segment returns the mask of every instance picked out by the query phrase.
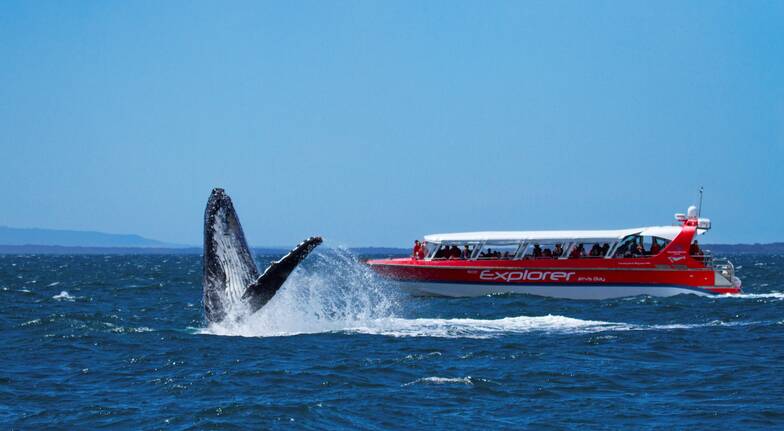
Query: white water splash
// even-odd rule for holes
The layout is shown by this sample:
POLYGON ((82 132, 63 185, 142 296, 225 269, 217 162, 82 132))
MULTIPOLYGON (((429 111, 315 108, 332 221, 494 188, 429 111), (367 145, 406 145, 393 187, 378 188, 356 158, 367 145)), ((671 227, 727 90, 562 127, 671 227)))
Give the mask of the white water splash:
POLYGON ((70 295, 67 291, 62 291, 58 294, 53 296, 52 298, 59 301, 71 301, 71 302, 75 301, 75 297, 70 295))
POLYGON ((396 293, 389 289, 349 252, 344 249, 326 254, 313 254, 308 269, 301 267, 296 269, 273 299, 253 315, 241 314, 246 311, 238 307, 231 307, 232 313, 223 322, 210 324, 202 333, 220 335, 255 336, 273 336, 340 331, 376 319, 393 317, 397 306, 396 293))

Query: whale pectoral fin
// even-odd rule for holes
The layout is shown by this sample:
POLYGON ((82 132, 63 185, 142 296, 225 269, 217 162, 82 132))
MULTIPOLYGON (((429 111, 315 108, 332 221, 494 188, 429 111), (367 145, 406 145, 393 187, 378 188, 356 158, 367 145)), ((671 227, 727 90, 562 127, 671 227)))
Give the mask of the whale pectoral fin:
POLYGON ((323 242, 322 237, 310 237, 299 244, 279 260, 274 262, 259 276, 257 280, 248 286, 243 294, 242 298, 247 300, 251 307, 253 313, 266 304, 277 292, 300 262, 306 258, 310 252, 323 242))

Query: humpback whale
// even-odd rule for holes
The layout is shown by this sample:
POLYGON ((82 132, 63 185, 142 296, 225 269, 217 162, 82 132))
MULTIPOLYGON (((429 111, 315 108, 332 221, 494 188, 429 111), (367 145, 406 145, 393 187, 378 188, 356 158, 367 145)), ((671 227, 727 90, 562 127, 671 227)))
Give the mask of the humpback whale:
POLYGON ((210 196, 205 210, 204 221, 203 279, 203 300, 206 318, 211 322, 221 322, 234 310, 252 313, 260 309, 273 297, 300 262, 305 259, 312 250, 322 243, 322 239, 317 236, 307 238, 279 260, 272 262, 263 273, 259 273, 246 240, 237 214, 230 197, 220 188, 214 188, 210 196))

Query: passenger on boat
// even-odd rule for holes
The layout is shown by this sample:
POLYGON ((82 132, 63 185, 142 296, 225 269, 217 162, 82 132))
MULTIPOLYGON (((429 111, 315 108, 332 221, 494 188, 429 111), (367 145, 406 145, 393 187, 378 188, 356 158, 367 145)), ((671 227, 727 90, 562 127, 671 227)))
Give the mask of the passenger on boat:
POLYGON ((697 240, 696 240, 690 245, 689 252, 689 253, 692 257, 701 262, 704 260, 704 254, 703 252, 700 248, 697 240))
POLYGON ((695 240, 690 246, 689 250, 689 254, 693 256, 702 256, 703 254, 702 250, 700 248, 697 240, 695 240))
POLYGON ((637 241, 637 237, 631 239, 631 241, 625 243, 620 247, 616 253, 616 257, 617 256, 622 253, 623 258, 631 258, 636 257, 644 253, 644 249, 640 253, 641 245, 637 241))
POLYGON ((418 259, 421 252, 421 248, 422 248, 421 244, 419 240, 415 240, 414 247, 413 246, 412 256, 415 260, 418 259))
POLYGON ((427 244, 424 242, 420 244, 420 248, 416 258, 420 260, 424 259, 427 254, 427 244))
POLYGON ((642 256, 646 255, 646 252, 642 243, 637 243, 636 247, 634 251, 634 254, 638 256, 642 256))
POLYGON ((542 257, 542 250, 539 244, 537 242, 535 245, 534 243, 533 256, 536 258, 542 257))
POLYGON ((589 251, 589 256, 594 257, 599 257, 601 253, 601 246, 598 245, 600 244, 594 244, 591 248, 590 253, 589 251))
POLYGON ((436 253, 434 257, 436 259, 444 259, 448 257, 448 246, 446 245, 441 245, 436 253))
POLYGON ((579 258, 583 256, 584 256, 584 250, 583 245, 584 244, 580 243, 570 252, 569 258, 579 258))
POLYGON ((656 238, 653 238, 650 250, 650 254, 653 255, 654 255, 658 254, 661 249, 661 248, 656 238))
POLYGON ((553 256, 552 251, 548 248, 544 248, 543 252, 543 256, 547 258, 552 258, 553 256))
POLYGON ((560 243, 559 243, 555 245, 553 252, 553 257, 556 258, 560 257, 563 253, 563 249, 560 243))
POLYGON ((449 259, 460 259, 461 257, 461 253, 460 249, 456 245, 452 245, 450 248, 449 253, 449 259))
POLYGON ((464 247, 462 253, 462 259, 468 260, 469 259, 470 259, 472 253, 468 245, 464 245, 464 247))
POLYGON ((609 250, 610 246, 608 243, 604 243, 601 248, 601 256, 606 256, 609 250))

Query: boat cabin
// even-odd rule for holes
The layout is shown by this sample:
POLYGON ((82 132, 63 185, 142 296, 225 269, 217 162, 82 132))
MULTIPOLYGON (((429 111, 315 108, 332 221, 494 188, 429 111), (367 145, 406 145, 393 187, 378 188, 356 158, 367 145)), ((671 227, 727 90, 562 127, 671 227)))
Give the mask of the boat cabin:
POLYGON ((425 249, 425 260, 447 260, 451 259, 470 260, 515 260, 538 259, 576 259, 644 258, 659 254, 682 230, 682 226, 657 226, 641 228, 616 230, 562 231, 477 232, 425 235, 423 245, 425 249))

